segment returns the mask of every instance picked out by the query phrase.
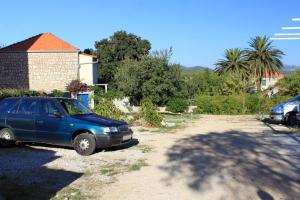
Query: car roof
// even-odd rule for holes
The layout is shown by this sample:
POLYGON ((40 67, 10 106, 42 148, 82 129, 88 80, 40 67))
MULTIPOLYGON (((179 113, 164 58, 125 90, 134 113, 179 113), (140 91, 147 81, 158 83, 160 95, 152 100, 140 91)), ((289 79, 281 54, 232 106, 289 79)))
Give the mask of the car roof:
POLYGON ((71 99, 73 98, 58 97, 54 97, 40 96, 22 96, 18 97, 8 97, 4 99, 20 99, 24 98, 33 99, 63 99, 61 100, 66 99, 71 99))

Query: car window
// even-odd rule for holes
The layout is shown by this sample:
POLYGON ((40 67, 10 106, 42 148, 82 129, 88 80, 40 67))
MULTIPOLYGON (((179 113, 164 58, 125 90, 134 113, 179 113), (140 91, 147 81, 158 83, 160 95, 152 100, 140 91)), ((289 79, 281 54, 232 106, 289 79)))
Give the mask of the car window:
POLYGON ((48 100, 44 99, 46 100, 42 100, 40 106, 40 114, 45 115, 54 115, 55 113, 59 113, 60 111, 60 110, 57 104, 52 100, 48 100))
POLYGON ((6 112, 16 104, 20 99, 3 99, 5 100, 1 100, 0 103, 0 113, 4 113, 6 112))
POLYGON ((18 105, 18 109, 17 114, 26 114, 28 115, 37 113, 36 112, 37 100, 35 99, 22 99, 22 100, 19 106, 18 105))
POLYGON ((72 115, 76 115, 91 114, 92 112, 77 100, 73 99, 60 99, 59 101, 68 114, 72 115))

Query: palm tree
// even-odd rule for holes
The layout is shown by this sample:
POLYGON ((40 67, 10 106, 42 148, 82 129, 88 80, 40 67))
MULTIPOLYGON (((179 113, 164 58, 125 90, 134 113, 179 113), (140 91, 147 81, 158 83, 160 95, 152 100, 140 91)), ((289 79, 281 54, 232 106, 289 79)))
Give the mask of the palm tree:
POLYGON ((247 78, 249 77, 250 71, 248 63, 246 59, 244 51, 238 48, 232 48, 234 49, 229 49, 225 50, 225 59, 220 59, 215 65, 216 67, 215 72, 216 72, 220 75, 228 73, 235 75, 237 75, 240 77, 242 82, 244 83, 247 78))
POLYGON ((269 40, 269 37, 265 36, 262 37, 258 36, 254 38, 251 38, 250 43, 249 41, 250 48, 246 49, 245 54, 246 52, 247 59, 251 68, 252 74, 255 78, 257 83, 257 90, 260 91, 261 87, 262 77, 267 74, 271 75, 279 72, 283 65, 281 61, 281 59, 284 54, 282 51, 272 46, 272 41, 269 40))

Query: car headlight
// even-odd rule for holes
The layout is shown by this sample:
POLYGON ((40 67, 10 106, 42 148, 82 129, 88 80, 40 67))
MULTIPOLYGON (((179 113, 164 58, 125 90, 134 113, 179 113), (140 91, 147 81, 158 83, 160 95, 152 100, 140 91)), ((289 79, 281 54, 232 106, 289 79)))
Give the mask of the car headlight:
POLYGON ((104 133, 113 133, 118 132, 118 128, 116 127, 104 127, 103 130, 104 133))

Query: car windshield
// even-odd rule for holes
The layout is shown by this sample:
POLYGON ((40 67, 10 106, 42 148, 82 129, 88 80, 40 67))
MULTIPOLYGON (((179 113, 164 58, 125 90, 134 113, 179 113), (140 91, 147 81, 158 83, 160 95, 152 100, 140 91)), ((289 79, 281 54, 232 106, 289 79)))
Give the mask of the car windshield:
POLYGON ((93 112, 90 110, 82 104, 77 100, 73 99, 59 99, 59 100, 61 104, 67 112, 68 114, 73 115, 81 115, 90 114, 93 112))

